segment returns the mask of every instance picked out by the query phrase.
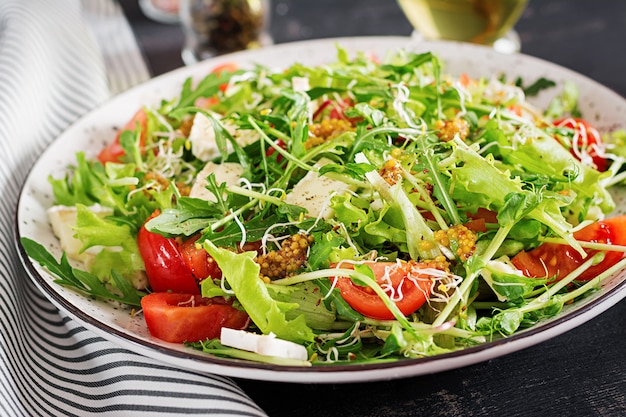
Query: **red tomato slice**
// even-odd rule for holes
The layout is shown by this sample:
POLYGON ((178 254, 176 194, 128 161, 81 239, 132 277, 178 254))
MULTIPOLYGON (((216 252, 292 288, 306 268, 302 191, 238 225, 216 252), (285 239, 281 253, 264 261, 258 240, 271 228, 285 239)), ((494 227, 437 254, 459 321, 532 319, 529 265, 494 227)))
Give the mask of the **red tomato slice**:
MULTIPOLYGON (((200 292, 198 284, 191 271, 186 264, 175 240, 171 238, 167 238, 159 234, 150 232, 143 225, 138 232, 138 242, 139 250, 145 265, 146 272, 152 291, 157 292, 166 292, 170 291, 176 293, 199 294, 200 292)), ((151 218, 158 214, 154 213, 151 218)))
POLYGON ((554 126, 569 128, 575 131, 570 143, 564 145, 569 149, 571 154, 581 161, 590 157, 597 170, 603 172, 607 170, 607 161, 605 157, 606 147, 602 140, 600 133, 591 124, 580 118, 570 117, 554 121, 554 126))
POLYGON ((487 232, 488 228, 487 230, 486 222, 484 218, 479 218, 477 219, 473 219, 464 224, 468 229, 474 232, 481 233, 487 232))
MULTIPOLYGON (((512 263, 527 277, 554 277, 558 281, 571 272, 585 261, 579 253, 569 246, 551 243, 545 243, 528 252, 523 251, 512 258, 512 263)), ((626 245, 626 214, 594 223, 573 234, 576 240, 608 244, 626 245)), ((616 251, 608 251, 602 262, 591 267, 578 277, 577 280, 584 281, 592 279, 621 260, 623 253, 616 251)), ((591 255, 598 251, 586 251, 591 255)))
POLYGON ((198 280, 202 280, 210 277, 215 279, 222 277, 222 272, 217 264, 204 248, 196 248, 196 242, 200 236, 199 234, 184 241, 179 247, 183 260, 188 268, 198 280))
POLYGON ((469 220, 465 225, 471 230, 478 232, 486 232, 488 229, 487 224, 498 224, 497 213, 493 211, 483 208, 479 208, 475 213, 467 212, 466 214, 469 220))
POLYGON ((345 115, 345 111, 349 108, 354 106, 353 102, 350 98, 346 98, 339 101, 331 100, 327 100, 322 103, 314 113, 312 117, 313 120, 317 120, 322 113, 326 108, 331 108, 327 116, 331 119, 344 119, 350 121, 354 125, 362 120, 362 118, 350 118, 345 115))
POLYGON ((147 115, 143 108, 136 112, 132 119, 118 132, 114 141, 107 147, 102 150, 98 156, 98 160, 103 164, 107 162, 120 162, 120 159, 125 153, 120 143, 121 134, 125 131, 134 131, 138 128, 137 124, 139 124, 139 128, 141 132, 140 137, 140 146, 143 150, 146 141, 147 115))
POLYGON ((332 108, 329 114, 329 118, 334 119, 347 119, 344 113, 346 109, 354 105, 351 99, 346 98, 341 101, 337 101, 333 103, 332 108))
POLYGON ((209 108, 214 105, 218 104, 219 102, 218 98, 215 96, 211 97, 201 97, 197 98, 195 102, 194 101, 194 106, 205 109, 209 108))
MULTIPOLYGON (((285 142, 281 139, 277 139, 275 142, 276 145, 282 149, 285 150, 287 149, 287 146, 285 142)), ((269 146, 265 153, 267 158, 271 156, 275 153, 277 152, 275 148, 269 146)), ((279 164, 282 161, 283 157, 280 153, 276 156, 276 160, 279 164)))
POLYGON ((108 146, 106 148, 102 149, 97 158, 103 165, 109 162, 119 162, 121 157, 125 154, 124 150, 119 142, 119 138, 116 138, 116 140, 108 146))
POLYGON ((468 87, 470 85, 471 81, 471 79, 467 73, 462 73, 459 78, 459 80, 460 84, 464 87, 468 87))
POLYGON ((522 117, 524 113, 523 114, 523 109, 520 105, 514 104, 507 106, 507 110, 508 110, 515 115, 519 117, 522 117))
POLYGON ((248 314, 233 307, 221 297, 207 298, 192 294, 153 293, 143 297, 141 303, 144 317, 149 331, 151 335, 165 341, 174 343, 193 342, 220 337, 221 328, 245 329, 250 321, 248 314))
MULTIPOLYGON (((210 97, 200 97, 195 100, 194 105, 201 108, 209 108, 219 103, 219 100, 217 95, 210 97)), ((211 72, 219 75, 223 72, 235 72, 239 68, 237 63, 233 62, 226 62, 228 63, 221 64, 213 68, 211 72)), ((219 86, 219 90, 224 94, 228 88, 229 84, 225 83, 219 86)))
MULTIPOLYGON (((213 68, 211 72, 219 75, 223 72, 235 72, 239 67, 237 63, 233 62, 226 62, 228 63, 221 64, 213 68)), ((220 90, 225 93, 228 87, 228 83, 220 85, 220 90)))
MULTIPOLYGON (((433 282, 428 274, 421 272, 427 265, 415 262, 400 263, 390 262, 367 262, 366 264, 372 269, 377 281, 381 286, 390 285, 393 289, 392 299, 403 314, 408 315, 420 308, 431 294, 433 282)), ((357 285, 349 278, 337 277, 335 286, 340 290, 341 295, 350 306, 355 310, 366 316, 377 319, 386 320, 394 319, 393 315, 380 298, 371 288, 357 285)), ((341 268, 354 269, 352 264, 340 264, 341 268)))
POLYGON ((316 120, 323 110, 333 103, 332 102, 331 100, 325 100, 318 108, 314 113, 312 117, 313 120, 316 120))
POLYGON ((496 212, 481 207, 477 209, 476 213, 472 213, 468 212, 466 213, 469 218, 475 220, 482 219, 485 223, 494 224, 498 224, 497 214, 496 212))
POLYGON ((334 102, 333 107, 329 114, 329 119, 344 119, 349 121, 353 125, 355 125, 364 119, 361 117, 348 117, 345 113, 349 108, 354 107, 355 103, 349 98, 346 98, 342 101, 334 102))

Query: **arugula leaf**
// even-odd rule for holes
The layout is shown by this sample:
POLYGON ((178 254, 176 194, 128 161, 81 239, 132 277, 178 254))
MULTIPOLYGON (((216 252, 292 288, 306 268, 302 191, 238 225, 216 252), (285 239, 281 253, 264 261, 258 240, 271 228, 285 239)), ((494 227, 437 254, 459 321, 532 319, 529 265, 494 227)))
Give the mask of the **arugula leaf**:
MULTIPOLYGON (((235 222, 230 222, 219 230, 212 230, 212 228, 208 228, 203 231, 202 239, 209 239, 218 246, 223 247, 236 247, 243 239, 243 234, 240 226, 235 222)), ((246 242, 255 242, 261 240, 269 227, 274 226, 278 221, 278 216, 273 214, 267 217, 261 214, 246 221, 245 234, 246 242)), ((278 227, 274 229, 275 233, 283 233, 286 228, 278 227)))
POLYGON ((556 86, 555 82, 544 77, 541 77, 536 80, 530 85, 524 87, 522 77, 516 79, 515 85, 519 87, 523 90, 526 97, 532 97, 538 95, 542 91, 556 86))
POLYGON ((305 92, 306 93, 312 101, 313 100, 317 99, 325 95, 335 93, 339 93, 345 91, 345 90, 340 88, 324 87, 314 87, 305 92))
POLYGON ((291 142, 289 145, 289 152, 296 158, 300 158, 306 151, 304 145, 304 143, 308 137, 309 108, 310 98, 305 94, 307 93, 286 91, 283 96, 292 100, 293 104, 287 114, 288 118, 294 123, 293 129, 291 131, 291 142))
POLYGON ((149 231, 159 233, 168 236, 172 236, 181 235, 190 236, 199 231, 204 229, 221 216, 222 212, 212 207, 211 203, 205 200, 191 198, 189 197, 181 197, 178 201, 177 207, 165 209, 157 216, 151 219, 146 223, 146 227, 149 231))
POLYGON ((314 270, 326 268, 330 266, 330 262, 329 259, 332 252, 338 247, 345 242, 345 239, 333 233, 329 232, 327 233, 321 233, 316 236, 310 249, 308 260, 308 266, 310 270, 314 270))
POLYGON ((364 319, 364 316, 355 310, 341 297, 340 292, 337 288, 333 288, 331 293, 331 288, 330 281, 325 279, 319 279, 314 281, 319 287, 324 296, 324 302, 329 309, 332 304, 336 308, 337 316, 349 321, 360 321, 364 319))
POLYGON ((500 301, 514 301, 519 300, 526 296, 537 287, 546 284, 548 280, 544 280, 536 278, 529 278, 524 276, 514 269, 508 264, 502 260, 494 260, 488 262, 482 272, 482 276, 495 293, 500 301))
POLYGON ((23 237, 20 241, 28 256, 43 266, 47 268, 50 272, 58 277, 55 282, 62 285, 75 288, 86 294, 105 299, 118 301, 128 305, 137 306, 141 306, 141 297, 147 293, 139 291, 132 287, 129 282, 116 271, 111 271, 111 278, 115 287, 111 289, 95 275, 72 267, 69 263, 65 254, 63 254, 59 262, 40 244, 28 238, 23 237))
POLYGON ((221 85, 227 82, 233 74, 233 73, 226 71, 218 73, 210 73, 197 84, 195 88, 193 88, 192 83, 193 81, 191 77, 187 78, 184 82, 178 102, 172 111, 178 110, 186 107, 193 106, 198 98, 205 97, 210 97, 214 95, 218 92, 221 85))

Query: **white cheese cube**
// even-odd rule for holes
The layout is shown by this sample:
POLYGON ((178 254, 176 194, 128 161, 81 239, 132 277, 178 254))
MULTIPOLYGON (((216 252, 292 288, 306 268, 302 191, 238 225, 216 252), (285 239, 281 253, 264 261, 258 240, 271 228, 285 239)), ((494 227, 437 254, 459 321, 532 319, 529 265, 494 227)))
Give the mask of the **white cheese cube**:
POLYGON ((296 92, 305 92, 309 90, 310 89, 309 80, 307 77, 292 77, 292 89, 296 92))
MULTIPOLYGON (((285 202, 305 208, 310 216, 315 217, 321 216, 325 219, 329 219, 334 215, 334 211, 329 207, 329 201, 332 195, 339 194, 349 190, 354 190, 355 187, 341 181, 335 180, 325 176, 319 176, 317 172, 310 171, 295 185, 290 193, 286 197, 285 202)), ((314 165, 318 168, 332 162, 330 159, 323 158, 314 165)))
POLYGON ((206 178, 211 174, 215 174, 215 178, 218 185, 225 182, 228 185, 237 185, 243 173, 243 167, 237 163, 229 163, 217 164, 209 161, 197 176, 190 192, 190 197, 197 198, 209 201, 215 202, 217 201, 215 195, 206 188, 207 182, 206 178))
POLYGON ((211 120, 201 113, 196 113, 188 139, 190 140, 192 154, 197 158, 203 161, 208 161, 219 156, 219 150, 217 146, 215 132, 211 120))
MULTIPOLYGON (((211 119, 200 113, 196 113, 188 138, 190 142, 192 154, 197 158, 203 161, 209 161, 221 156, 217 145, 215 131, 211 119)), ((231 124, 225 123, 224 127, 240 146, 245 146, 250 144, 259 139, 258 132, 251 130, 239 130, 231 124)), ((232 152, 232 145, 228 142, 227 147, 228 152, 232 152)))
POLYGON ((261 335, 248 332, 241 330, 236 330, 224 327, 221 331, 221 335, 220 340, 223 345, 257 353, 261 355, 306 361, 308 357, 307 349, 303 346, 286 340, 278 339, 272 332, 268 335, 261 335))
MULTIPOLYGON (((93 256, 101 250, 101 247, 91 247, 81 254, 82 242, 75 238, 75 232, 78 209, 74 206, 64 206, 58 205, 50 207, 47 211, 48 217, 55 235, 59 239, 62 249, 70 259, 76 260, 87 263, 92 260, 93 256)), ((88 209, 101 217, 104 217, 113 214, 113 209, 99 205, 89 206, 88 209)))
MULTIPOLYGON (((227 131, 231 134, 236 143, 243 147, 252 144, 260 139, 258 132, 254 130, 250 130, 246 129, 244 130, 238 129, 234 124, 225 123, 224 126, 227 131)), ((232 152, 232 148, 229 143, 228 149, 232 152)))

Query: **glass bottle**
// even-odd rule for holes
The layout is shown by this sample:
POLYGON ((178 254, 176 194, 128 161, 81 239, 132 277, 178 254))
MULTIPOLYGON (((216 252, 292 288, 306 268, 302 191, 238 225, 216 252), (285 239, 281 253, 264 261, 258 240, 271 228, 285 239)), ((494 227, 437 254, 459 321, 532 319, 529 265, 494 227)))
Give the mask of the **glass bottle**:
POLYGON ((187 65, 218 55, 267 45, 272 43, 268 30, 269 24, 270 0, 181 0, 180 7, 180 19, 185 35, 185 43, 182 53, 183 60, 187 65))

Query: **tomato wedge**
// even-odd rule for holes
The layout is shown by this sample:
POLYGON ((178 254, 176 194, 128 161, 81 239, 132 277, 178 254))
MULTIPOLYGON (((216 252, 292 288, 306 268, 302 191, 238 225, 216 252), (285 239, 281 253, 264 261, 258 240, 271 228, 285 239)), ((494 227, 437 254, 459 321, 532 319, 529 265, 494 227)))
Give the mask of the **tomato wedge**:
POLYGON ((179 245, 179 248, 184 262, 187 267, 198 280, 202 280, 210 277, 215 279, 221 277, 222 273, 219 267, 213 258, 209 255, 207 251, 202 248, 196 248, 196 242, 201 235, 199 234, 188 239, 179 245))
POLYGON ((591 159, 597 170, 601 172, 605 172, 608 166, 607 159, 604 157, 606 149, 605 145, 598 130, 586 121, 580 118, 568 117, 554 121, 554 126, 568 128, 574 131, 570 143, 569 139, 565 145, 573 156, 582 161, 591 159))
POLYGON ((132 118, 118 133, 114 141, 100 152, 97 158, 103 164, 110 162, 120 162, 120 159, 125 153, 120 143, 120 137, 124 131, 135 131, 138 127, 140 130, 140 146, 143 150, 146 141, 147 115, 143 108, 138 110, 132 118))
POLYGON ((477 232, 486 232, 488 229, 486 224, 494 225, 498 223, 497 217, 497 213, 493 211, 483 208, 479 208, 475 213, 468 212, 466 213, 469 220, 465 225, 467 227, 471 230, 477 232))
MULTIPOLYGON (((569 246, 551 243, 544 243, 538 247, 528 252, 523 251, 512 258, 512 262, 526 277, 554 277, 558 281, 582 264, 585 260, 579 253, 569 246)), ((594 223, 576 232, 574 236, 576 240, 617 245, 626 245, 626 214, 594 223)), ((614 251, 607 251, 601 263, 591 267, 578 277, 577 281, 586 281, 592 279, 621 260, 624 252, 614 251)), ((590 251, 586 251, 590 256, 598 251, 590 251)))
POLYGON ((348 119, 345 115, 345 110, 354 105, 351 99, 346 98, 341 101, 334 102, 329 114, 329 118, 334 119, 348 119))
POLYGON ((193 294, 153 293, 143 297, 141 303, 144 317, 149 331, 151 335, 165 341, 174 343, 193 342, 220 337, 221 328, 245 329, 250 321, 248 314, 235 308, 222 297, 204 298, 199 295, 193 294))
MULTIPOLYGON (((428 265, 415 262, 398 263, 394 262, 366 262, 365 264, 371 268, 378 283, 384 288, 390 286, 388 293, 402 313, 406 315, 411 314, 423 305, 431 294, 433 282, 428 274, 422 272, 428 265)), ((371 288, 357 285, 350 279, 346 277, 337 277, 335 285, 340 291, 341 295, 353 309, 368 317, 384 320, 394 319, 393 313, 384 305, 382 300, 371 288)), ((340 268, 353 269, 353 264, 340 264, 340 268)))
POLYGON ((362 120, 362 118, 350 118, 345 115, 345 111, 354 105, 353 101, 350 98, 346 98, 342 100, 327 100, 322 103, 314 113, 312 117, 313 120, 317 120, 322 113, 325 109, 330 108, 328 115, 329 119, 342 119, 350 121, 354 125, 362 120))
MULTIPOLYGON (((198 97, 194 104, 196 107, 205 108, 209 108, 219 103, 219 99, 217 95, 209 97, 198 97)), ((238 70, 238 64, 234 62, 226 62, 228 63, 221 64, 213 68, 211 72, 217 74, 218 76, 223 72, 234 72, 238 70)), ((224 83, 219 86, 219 90, 224 94, 227 90, 230 83, 224 83)))
MULTIPOLYGON (((282 149, 285 150, 287 149, 287 144, 281 139, 277 139, 275 142, 276 145, 282 149)), ((277 152, 275 148, 273 147, 268 147, 268 148, 265 153, 266 157, 270 157, 276 153, 277 152)), ((276 159, 276 160, 279 164, 283 159, 283 157, 281 154, 277 154, 276 159)))
MULTIPOLYGON (((144 223, 138 233, 138 241, 139 251, 144 262, 146 272, 152 291, 157 292, 166 292, 170 291, 176 293, 199 294, 200 292, 198 284, 191 271, 187 266, 183 258, 175 240, 147 230, 144 223)), ((155 217, 159 212, 155 212, 150 218, 155 217)))
MULTIPOLYGON (((221 64, 213 68, 211 72, 216 74, 219 75, 223 72, 235 72, 239 67, 237 63, 235 62, 226 62, 228 63, 221 64)), ((228 87, 228 83, 227 83, 220 85, 219 89, 223 92, 227 92, 226 91, 228 87)))

